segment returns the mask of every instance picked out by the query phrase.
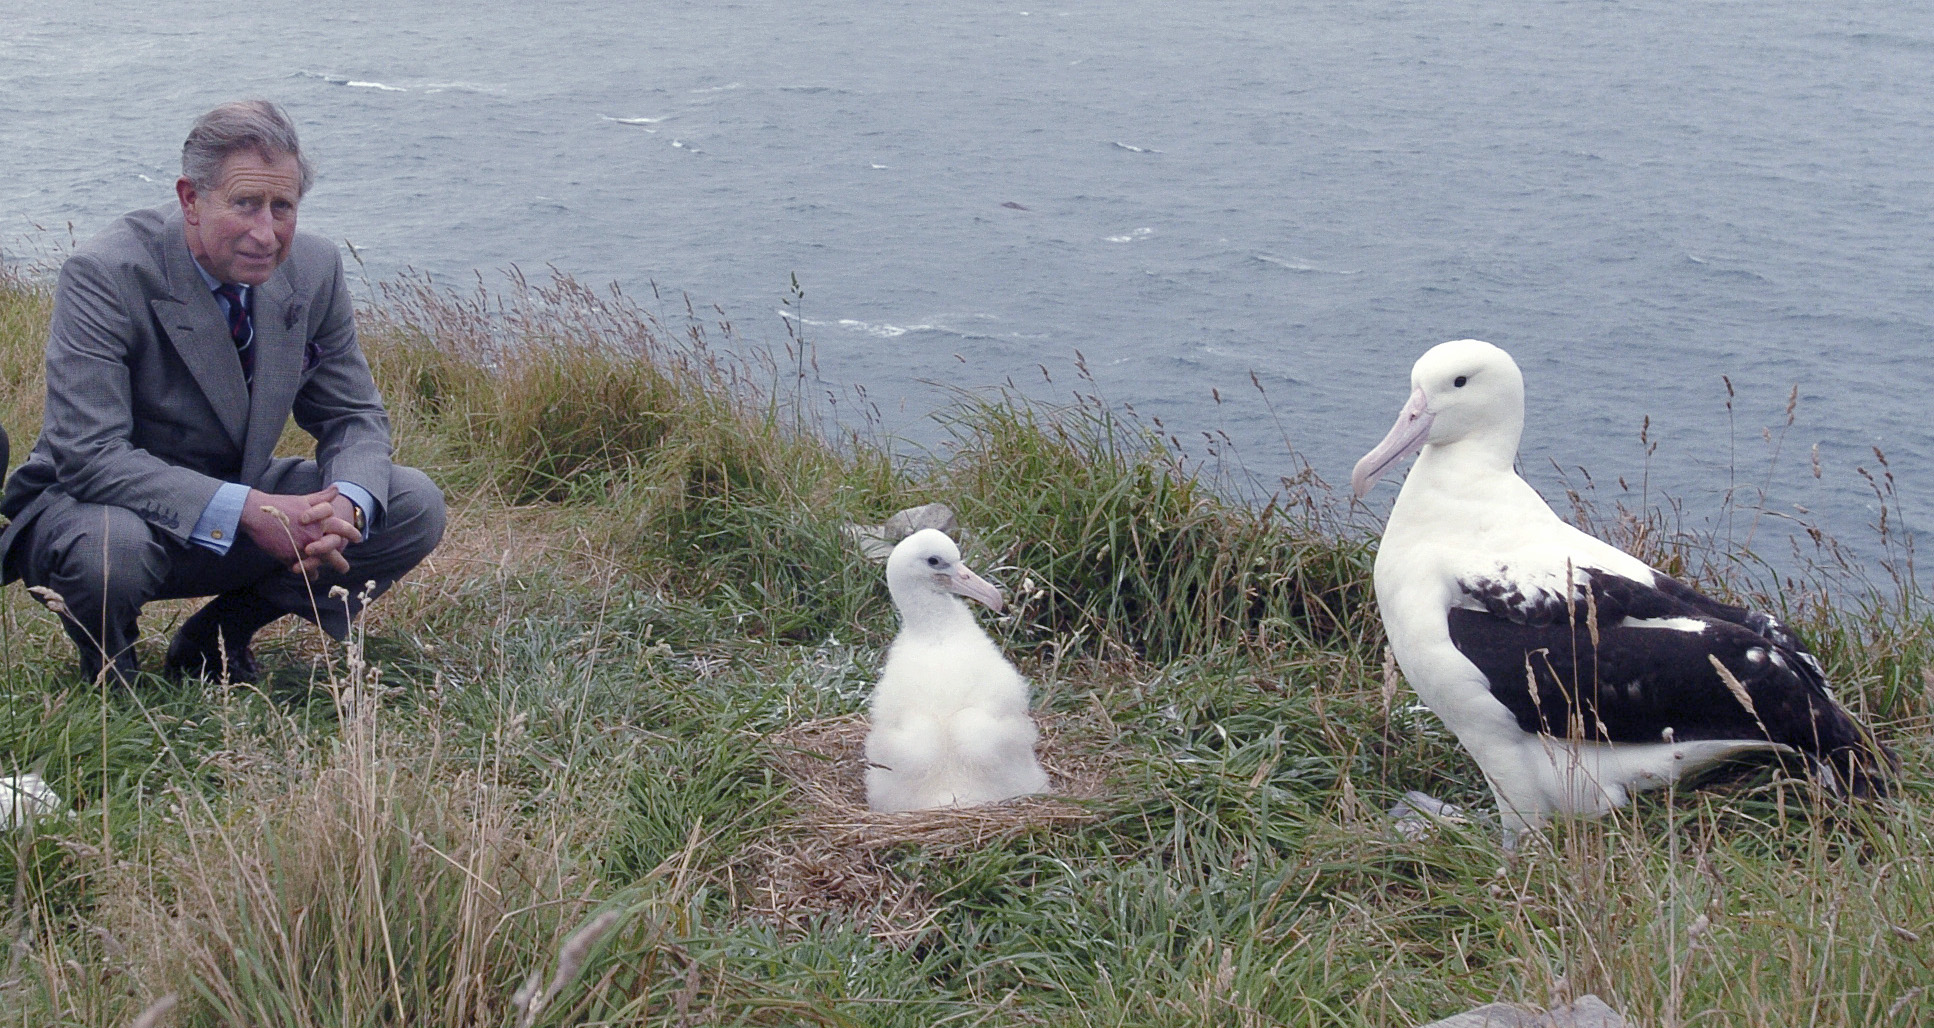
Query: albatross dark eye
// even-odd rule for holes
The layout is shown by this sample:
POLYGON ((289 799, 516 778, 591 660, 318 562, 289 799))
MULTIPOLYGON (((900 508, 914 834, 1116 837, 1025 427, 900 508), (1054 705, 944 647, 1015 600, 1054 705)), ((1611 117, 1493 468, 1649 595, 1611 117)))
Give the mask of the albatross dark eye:
POLYGON ((938 556, 930 555, 927 559, 927 564, 931 567, 940 567, 943 562, 938 556))
POLYGON ((1458 388, 1465 386, 1468 380, 1468 376, 1458 376, 1454 381, 1454 386, 1458 388))

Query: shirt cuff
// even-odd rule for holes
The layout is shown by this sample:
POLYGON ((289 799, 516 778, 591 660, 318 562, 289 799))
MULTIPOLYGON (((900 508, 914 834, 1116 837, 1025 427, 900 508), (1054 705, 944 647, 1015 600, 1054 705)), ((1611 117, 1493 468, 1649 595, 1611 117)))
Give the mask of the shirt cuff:
POLYGON ((248 486, 237 483, 223 483, 200 516, 190 536, 191 541, 219 555, 225 555, 233 545, 250 490, 248 486))
POLYGON ((365 540, 369 539, 377 525, 379 512, 372 494, 364 488, 354 483, 345 480, 332 483, 338 490, 340 494, 346 497, 364 513, 365 526, 362 533, 365 540))

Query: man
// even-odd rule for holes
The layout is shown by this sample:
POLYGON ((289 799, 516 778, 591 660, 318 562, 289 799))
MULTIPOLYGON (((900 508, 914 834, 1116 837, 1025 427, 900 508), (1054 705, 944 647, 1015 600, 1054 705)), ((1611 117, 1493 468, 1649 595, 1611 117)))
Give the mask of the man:
POLYGON ((165 672, 253 681, 259 674, 249 643, 259 629, 289 612, 306 617, 340 640, 366 598, 379 594, 432 551, 444 529, 443 495, 421 471, 392 465, 388 418, 357 340, 339 254, 331 242, 296 230, 297 209, 314 176, 285 112, 270 102, 222 104, 199 119, 186 140, 175 205, 129 213, 66 260, 59 276, 46 355, 46 405, 41 435, 0 498, 0 513, 13 518, 0 539, 0 584, 17 578, 51 592, 90 680, 105 671, 131 680, 139 609, 151 599, 215 596, 180 627, 166 653, 165 672), (316 440, 314 461, 273 455, 290 416, 316 440), (339 584, 349 592, 347 601, 328 595, 339 584))

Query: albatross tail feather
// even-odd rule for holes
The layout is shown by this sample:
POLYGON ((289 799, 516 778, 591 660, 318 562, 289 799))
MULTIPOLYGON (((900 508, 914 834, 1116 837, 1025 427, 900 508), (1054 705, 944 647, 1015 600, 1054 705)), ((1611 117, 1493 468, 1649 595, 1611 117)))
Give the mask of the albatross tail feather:
POLYGON ((1890 791, 1889 780, 1898 777, 1902 770, 1898 757, 1827 691, 1822 675, 1802 675, 1810 680, 1808 689, 1794 690, 1777 699, 1760 697, 1769 737, 1806 755, 1822 784, 1840 798, 1861 800, 1886 798, 1890 791))
POLYGON ((1833 734, 1835 742, 1815 752, 1817 761, 1829 769, 1832 782, 1843 797, 1859 800, 1884 799, 1890 794, 1890 780, 1901 775, 1901 765, 1897 755, 1877 739, 1836 703, 1831 710, 1836 716, 1833 734))

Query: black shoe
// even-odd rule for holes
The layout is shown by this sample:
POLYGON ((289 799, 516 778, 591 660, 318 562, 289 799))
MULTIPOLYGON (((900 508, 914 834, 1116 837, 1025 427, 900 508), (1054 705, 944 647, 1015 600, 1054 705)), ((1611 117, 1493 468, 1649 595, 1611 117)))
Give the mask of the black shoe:
POLYGON ((171 682, 193 677, 239 684, 254 684, 260 680, 261 670, 252 652, 251 641, 254 634, 267 621, 245 615, 230 597, 220 596, 212 600, 181 625, 170 644, 164 661, 164 674, 171 682))

